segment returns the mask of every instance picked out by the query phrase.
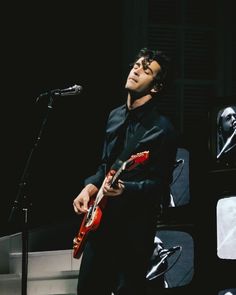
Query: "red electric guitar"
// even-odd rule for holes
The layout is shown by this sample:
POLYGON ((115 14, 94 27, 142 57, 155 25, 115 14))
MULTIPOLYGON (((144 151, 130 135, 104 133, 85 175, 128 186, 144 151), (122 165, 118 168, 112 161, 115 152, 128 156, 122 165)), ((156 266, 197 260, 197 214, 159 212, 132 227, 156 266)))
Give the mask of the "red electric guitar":
POLYGON ((112 176, 111 186, 115 187, 122 172, 126 170, 130 170, 137 166, 138 164, 143 163, 148 159, 149 155, 149 151, 145 151, 131 156, 127 161, 123 162, 121 166, 117 171, 113 170, 109 171, 109 172, 104 180, 102 185, 98 192, 92 197, 89 203, 88 211, 85 215, 82 221, 79 232, 76 236, 73 241, 73 257, 79 259, 83 251, 87 235, 91 230, 96 230, 100 223, 102 217, 102 213, 104 208, 106 204, 107 198, 103 194, 103 187, 105 183, 108 176, 112 176))

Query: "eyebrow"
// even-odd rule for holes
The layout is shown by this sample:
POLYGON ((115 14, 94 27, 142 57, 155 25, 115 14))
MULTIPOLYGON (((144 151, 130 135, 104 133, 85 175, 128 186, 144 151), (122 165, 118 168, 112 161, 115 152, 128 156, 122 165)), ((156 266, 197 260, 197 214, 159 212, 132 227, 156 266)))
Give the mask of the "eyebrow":
POLYGON ((154 74, 154 73, 152 69, 147 65, 151 64, 146 61, 144 60, 140 62, 137 61, 133 64, 135 65, 136 64, 140 66, 141 64, 144 70, 146 69, 149 69, 151 72, 153 76, 154 74))
POLYGON ((145 69, 145 68, 150 70, 152 73, 153 75, 153 70, 149 67, 150 63, 150 62, 144 59, 142 61, 142 65, 144 69, 145 69))

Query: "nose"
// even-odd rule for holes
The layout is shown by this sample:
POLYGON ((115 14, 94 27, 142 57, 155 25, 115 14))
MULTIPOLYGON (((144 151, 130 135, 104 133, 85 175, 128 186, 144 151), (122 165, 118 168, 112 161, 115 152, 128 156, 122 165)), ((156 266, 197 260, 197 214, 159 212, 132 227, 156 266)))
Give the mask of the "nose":
POLYGON ((236 124, 236 115, 232 115, 231 118, 232 123, 235 124, 236 124))
POLYGON ((135 76, 139 76, 139 74, 138 69, 135 69, 133 73, 134 73, 135 76))
POLYGON ((139 75, 141 70, 142 70, 142 67, 140 66, 134 69, 134 74, 138 76, 139 75))
POLYGON ((232 121, 232 124, 233 128, 236 128, 236 119, 235 117, 232 121))

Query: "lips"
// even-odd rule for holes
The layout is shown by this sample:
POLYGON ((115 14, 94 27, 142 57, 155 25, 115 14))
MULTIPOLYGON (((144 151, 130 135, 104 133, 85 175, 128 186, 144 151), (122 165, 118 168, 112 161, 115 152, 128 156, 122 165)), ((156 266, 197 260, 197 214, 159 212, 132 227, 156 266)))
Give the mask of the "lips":
POLYGON ((128 79, 136 83, 138 82, 135 78, 131 77, 128 79))

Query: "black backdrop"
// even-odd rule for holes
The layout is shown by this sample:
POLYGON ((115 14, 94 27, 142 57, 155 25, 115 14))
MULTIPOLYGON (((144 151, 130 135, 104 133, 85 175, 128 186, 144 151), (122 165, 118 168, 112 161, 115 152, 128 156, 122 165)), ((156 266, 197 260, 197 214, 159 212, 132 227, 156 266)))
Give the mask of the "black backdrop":
MULTIPOLYGON (((65 218, 73 214, 72 201, 81 188, 83 178, 94 170, 101 148, 103 127, 109 109, 122 101, 120 90, 121 82, 121 28, 119 16, 120 7, 115 2, 107 15, 105 3, 84 3, 50 6, 42 3, 33 5, 23 4, 5 5, 3 11, 7 18, 3 24, 1 64, 2 78, 1 100, 2 154, 1 168, 2 172, 1 234, 5 234, 9 229, 8 219, 13 202, 16 198, 20 181, 27 159, 35 141, 43 119, 47 111, 48 97, 43 98, 36 104, 36 98, 40 93, 57 88, 66 88, 76 84, 82 85, 83 91, 77 96, 63 97, 56 99, 40 142, 31 162, 26 195, 32 201, 30 225, 34 226, 65 218), (117 18, 112 12, 118 12, 117 18)), ((18 221, 12 221, 18 226, 18 221)))
MULTIPOLYGON (((18 215, 9 226, 7 222, 11 208, 16 197, 20 180, 27 158, 32 147, 47 108, 47 98, 35 103, 36 97, 41 93, 51 89, 69 87, 76 83, 83 86, 83 92, 77 96, 60 98, 56 100, 48 122, 31 166, 27 195, 32 201, 31 215, 29 221, 32 227, 45 224, 55 223, 67 228, 63 221, 73 215, 72 201, 81 188, 83 179, 95 169, 101 149, 103 128, 108 110, 122 101, 121 85, 124 77, 122 71, 122 51, 123 41, 121 3, 117 1, 111 3, 112 7, 105 3, 84 1, 75 5, 56 3, 55 6, 41 3, 27 4, 9 3, 0 9, 6 18, 1 20, 1 145, 1 181, 0 234, 2 235, 21 228, 18 215)), ((198 168, 191 172, 191 191, 194 201, 191 219, 187 218, 187 222, 194 217, 195 234, 195 283, 204 294, 209 285, 216 293, 221 280, 222 288, 232 285, 235 268, 231 272, 227 265, 221 269, 215 254, 215 216, 216 192, 223 191, 227 184, 227 174, 220 173, 209 182, 206 176, 206 159, 201 150, 201 143, 206 147, 207 138, 200 137, 200 133, 190 130, 189 141, 194 138, 189 150, 193 166, 198 168), (227 274, 222 281, 222 273, 227 274)), ((235 173, 230 176, 230 182, 235 189, 235 173)), ((180 220, 185 219, 180 210, 180 220)), ((49 244, 40 246, 47 248, 49 244)), ((201 114, 201 108, 197 114, 201 114)))

